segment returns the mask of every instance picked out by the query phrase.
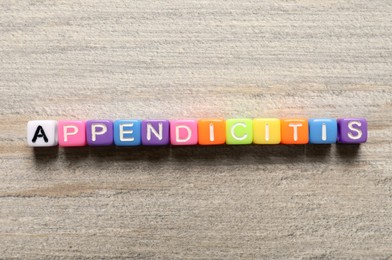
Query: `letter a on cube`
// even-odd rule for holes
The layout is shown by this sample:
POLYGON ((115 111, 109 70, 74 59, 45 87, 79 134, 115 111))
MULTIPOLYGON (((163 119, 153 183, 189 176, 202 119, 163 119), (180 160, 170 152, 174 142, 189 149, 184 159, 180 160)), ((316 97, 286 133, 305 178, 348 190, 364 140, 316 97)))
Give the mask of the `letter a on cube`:
POLYGON ((46 147, 57 146, 58 142, 57 129, 57 121, 51 120, 36 120, 32 121, 29 121, 27 125, 27 133, 28 145, 32 147, 46 147))

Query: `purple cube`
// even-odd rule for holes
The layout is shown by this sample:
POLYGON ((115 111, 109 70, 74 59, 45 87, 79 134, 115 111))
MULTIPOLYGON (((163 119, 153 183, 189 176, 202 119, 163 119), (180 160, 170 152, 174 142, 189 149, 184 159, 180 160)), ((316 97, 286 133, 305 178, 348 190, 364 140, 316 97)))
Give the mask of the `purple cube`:
POLYGON ((86 122, 86 126, 87 144, 90 146, 109 146, 113 144, 113 122, 109 120, 90 120, 86 122))
POLYGON ((170 129, 170 124, 168 120, 143 120, 142 123, 141 131, 142 141, 142 145, 143 145, 149 146, 168 145, 170 141, 170 135, 169 137, 170 129))
POLYGON ((367 141, 367 131, 368 125, 366 119, 362 118, 343 118, 337 120, 338 122, 338 142, 341 143, 354 144, 363 143, 367 141))

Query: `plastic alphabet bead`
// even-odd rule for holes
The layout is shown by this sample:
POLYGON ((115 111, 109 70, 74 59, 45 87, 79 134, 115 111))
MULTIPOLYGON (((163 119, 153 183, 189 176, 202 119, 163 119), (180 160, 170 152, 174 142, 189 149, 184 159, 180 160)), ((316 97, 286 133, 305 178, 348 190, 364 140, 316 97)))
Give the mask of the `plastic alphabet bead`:
POLYGON ((308 120, 309 128, 309 143, 314 144, 329 144, 336 143, 337 139, 337 121, 338 120, 334 119, 322 118, 324 119, 310 119, 308 120))
POLYGON ((309 142, 308 131, 308 123, 307 119, 282 119, 281 122, 281 143, 284 144, 306 144, 309 142))
POLYGON ((231 145, 238 145, 251 144, 253 141, 253 136, 252 119, 229 119, 227 120, 226 121, 226 144, 231 145))
POLYGON ((32 147, 46 147, 57 146, 58 142, 57 129, 57 121, 51 120, 36 120, 32 121, 29 121, 27 127, 27 133, 28 145, 32 147))
POLYGON ((116 146, 136 146, 141 145, 141 120, 115 120, 114 123, 114 142, 116 146))
POLYGON ((109 120, 90 120, 86 122, 86 124, 87 144, 90 146, 109 146, 113 144, 113 122, 109 120))
POLYGON ((225 144, 226 140, 226 131, 225 133, 226 124, 224 119, 200 119, 198 122, 198 130, 199 138, 198 143, 201 145, 220 145, 225 144))
POLYGON ((66 120, 66 121, 62 120, 58 121, 58 134, 59 146, 64 147, 73 147, 86 146, 86 129, 85 125, 86 125, 85 121, 70 121, 66 120))
POLYGON ((96 146, 136 146, 141 145, 145 146, 182 145, 247 145, 252 144, 261 145, 284 144, 331 144, 335 143, 350 144, 359 144, 367 141, 368 131, 368 124, 365 118, 342 118, 338 119, 328 118, 314 118, 310 119, 298 118, 279 119, 275 118, 235 118, 226 120, 221 118, 204 118, 197 120, 146 120, 126 119, 113 121, 109 120, 62 120, 58 121, 50 120, 35 120, 27 122, 27 144, 32 147, 47 147, 59 145, 61 147, 96 146))
POLYGON ((253 120, 253 143, 256 144, 279 144, 281 141, 281 132, 280 119, 274 118, 256 118, 254 119, 253 120))
POLYGON ((338 119, 338 142, 340 143, 355 144, 363 143, 367 141, 367 131, 368 125, 366 119, 362 118, 341 118, 343 119, 338 119))
POLYGON ((170 123, 170 136, 171 144, 174 145, 196 145, 198 142, 198 133, 197 120, 171 120, 170 123))
POLYGON ((169 130, 170 132, 169 125, 169 121, 167 120, 143 120, 142 123, 142 144, 147 146, 152 145, 152 146, 157 145, 168 145, 170 141, 169 130))

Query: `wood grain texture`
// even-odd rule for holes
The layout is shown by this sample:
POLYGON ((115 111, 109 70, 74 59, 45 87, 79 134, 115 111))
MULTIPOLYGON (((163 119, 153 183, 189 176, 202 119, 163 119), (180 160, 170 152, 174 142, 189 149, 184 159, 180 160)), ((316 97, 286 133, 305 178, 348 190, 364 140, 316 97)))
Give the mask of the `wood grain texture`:
POLYGON ((5 258, 212 258, 361 258, 384 259, 392 257, 392 21, 392 2, 388 0, 358 1, 318 0, 289 1, 227 0, 108 1, 74 0, 46 1, 20 1, 2 0, 0 7, 0 257, 5 258), (369 142, 360 146, 249 146, 134 148, 29 149, 26 145, 26 122, 35 119, 72 119, 250 117, 285 116, 328 117, 363 116, 369 119, 369 142))

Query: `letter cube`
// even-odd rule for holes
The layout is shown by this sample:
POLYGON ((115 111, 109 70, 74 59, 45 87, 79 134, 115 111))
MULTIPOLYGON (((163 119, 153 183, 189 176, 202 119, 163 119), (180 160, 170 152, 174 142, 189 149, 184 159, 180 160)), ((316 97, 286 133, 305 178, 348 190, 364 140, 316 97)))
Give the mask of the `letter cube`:
POLYGON ((172 145, 193 145, 197 144, 198 140, 197 121, 195 120, 171 120, 170 123, 170 140, 172 145))
POLYGON ((198 143, 201 145, 220 145, 225 144, 226 140, 226 134, 225 130, 226 124, 224 119, 200 119, 198 122, 198 136, 199 134, 198 140, 199 138, 198 143))
POLYGON ((116 146, 137 146, 141 144, 141 120, 115 120, 114 123, 114 142, 116 146))
POLYGON ((46 147, 57 146, 58 142, 57 129, 57 121, 51 120, 34 120, 28 122, 27 127, 27 137, 28 145, 32 147, 46 147))
POLYGON ((337 123, 336 119, 333 119, 324 118, 320 119, 310 119, 308 120, 309 128, 309 143, 314 144, 329 144, 336 143, 337 137, 337 123))
POLYGON ((253 141, 253 134, 252 119, 229 119, 227 120, 226 121, 226 144, 231 145, 238 145, 251 144, 253 141))
POLYGON ((280 119, 276 118, 256 118, 254 119, 253 120, 253 143, 256 144, 279 144, 281 141, 281 132, 280 119))
POLYGON ((154 146, 155 145, 168 145, 170 141, 170 135, 169 137, 170 128, 170 124, 168 120, 143 120, 141 129, 142 133, 142 145, 150 146, 150 145, 154 146))
POLYGON ((78 120, 78 121, 65 120, 62 120, 58 121, 58 135, 59 145, 62 147, 74 147, 85 146, 86 144, 86 123, 87 122, 78 120))
POLYGON ((88 120, 86 123, 87 145, 92 146, 109 146, 113 144, 113 122, 110 120, 88 120))
POLYGON ((367 141, 368 129, 368 124, 365 118, 342 118, 338 120, 338 141, 339 143, 343 143, 354 144, 363 143, 367 141))
POLYGON ((309 142, 309 138, 308 134, 309 132, 307 119, 303 119, 299 118, 301 119, 282 119, 281 122, 281 143, 284 144, 306 144, 309 142))

